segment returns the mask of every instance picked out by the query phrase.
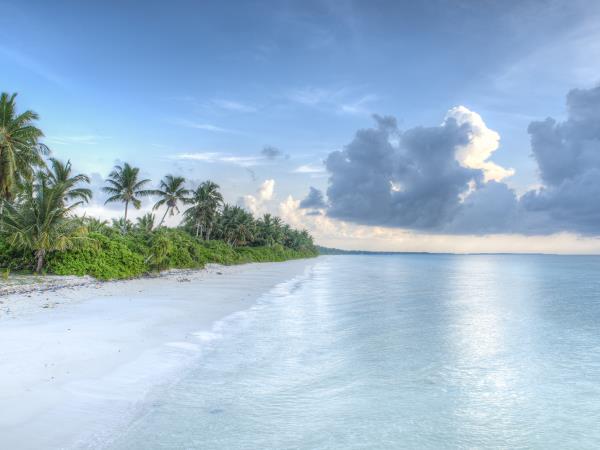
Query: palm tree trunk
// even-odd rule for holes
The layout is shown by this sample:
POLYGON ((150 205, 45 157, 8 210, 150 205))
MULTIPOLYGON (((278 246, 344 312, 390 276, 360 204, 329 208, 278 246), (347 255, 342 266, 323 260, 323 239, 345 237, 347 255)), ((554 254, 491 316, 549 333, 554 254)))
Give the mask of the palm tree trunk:
POLYGON ((197 222, 196 225, 196 237, 198 237, 199 236, 200 222, 197 222))
POLYGON ((127 200, 125 203, 125 210, 124 219, 125 223, 127 222, 128 206, 129 201, 127 200))
POLYGON ((164 215, 163 215, 161 220, 158 226, 159 229, 162 225, 169 210, 169 207, 167 207, 167 209, 165 211, 164 215))
POLYGON ((37 274, 41 274, 44 263, 45 251, 44 249, 40 249, 36 251, 36 260, 37 258, 35 273, 37 274))

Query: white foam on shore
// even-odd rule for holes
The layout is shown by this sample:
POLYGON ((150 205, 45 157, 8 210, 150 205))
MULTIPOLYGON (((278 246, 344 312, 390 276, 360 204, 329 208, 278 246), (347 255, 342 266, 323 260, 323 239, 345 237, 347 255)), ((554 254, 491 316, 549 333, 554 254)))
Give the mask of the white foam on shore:
POLYGON ((42 448, 94 448, 104 445, 116 430, 137 414, 142 414, 151 398, 150 392, 176 380, 189 364, 197 363, 204 350, 214 345, 222 338, 232 320, 244 320, 243 310, 253 307, 265 292, 279 289, 282 281, 293 279, 304 272, 306 267, 314 264, 314 259, 281 263, 253 264, 223 268, 207 272, 191 272, 186 274, 186 283, 179 282, 177 276, 135 280, 52 292, 32 293, 32 297, 3 297, 10 305, 29 301, 33 304, 54 304, 55 308, 31 307, 0 321, 0 411, 11 411, 0 416, 0 438, 3 448, 35 449, 42 448))

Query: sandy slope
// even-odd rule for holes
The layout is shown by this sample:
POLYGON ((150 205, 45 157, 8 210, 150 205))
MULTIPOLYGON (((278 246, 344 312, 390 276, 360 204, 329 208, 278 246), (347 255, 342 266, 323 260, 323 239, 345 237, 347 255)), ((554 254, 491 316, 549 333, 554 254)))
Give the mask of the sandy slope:
POLYGON ((200 355, 204 341, 212 337, 210 331, 214 322, 234 312, 250 306, 256 298, 276 285, 302 274, 315 260, 300 260, 281 263, 253 264, 229 267, 212 267, 205 271, 173 273, 164 277, 109 283, 89 283, 83 286, 0 297, 0 424, 0 448, 22 449, 85 448, 101 447, 112 433, 141 410, 150 390, 173 380, 200 355))

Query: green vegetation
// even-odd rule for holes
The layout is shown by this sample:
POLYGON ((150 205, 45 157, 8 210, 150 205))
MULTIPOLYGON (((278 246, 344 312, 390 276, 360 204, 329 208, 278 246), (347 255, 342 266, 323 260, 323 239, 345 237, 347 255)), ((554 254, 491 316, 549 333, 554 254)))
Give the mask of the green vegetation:
POLYGON ((166 174, 158 189, 149 189, 151 180, 139 178, 140 169, 127 163, 115 167, 108 177, 103 191, 110 195, 106 202, 120 202, 124 204, 124 216, 111 224, 94 218, 76 216, 75 209, 91 201, 92 192, 87 186, 91 180, 84 174, 73 174, 71 161, 64 163, 54 158, 44 159, 51 151, 38 141, 44 134, 34 125, 38 115, 30 111, 17 115, 14 95, 2 94, 0 98, 0 267, 6 275, 12 270, 65 275, 90 275, 100 279, 115 279, 136 277, 147 273, 174 268, 202 268, 206 263, 237 264, 252 262, 280 261, 317 256, 317 251, 308 232, 292 229, 279 218, 267 214, 258 219, 241 207, 225 204, 218 185, 211 181, 205 181, 194 190, 187 189, 184 177, 166 174), (157 196, 153 210, 165 209, 157 226, 154 214, 148 213, 132 222, 128 218, 129 204, 138 210, 141 206, 141 197, 157 196), (179 214, 185 205, 182 224, 175 229, 163 226, 166 216, 179 214))
POLYGON ((22 186, 30 182, 34 175, 35 169, 45 165, 43 157, 49 153, 48 148, 38 141, 44 136, 41 130, 35 127, 34 123, 38 118, 37 114, 32 111, 26 111, 17 115, 15 102, 16 94, 10 95, 3 92, 0 96, 0 200, 11 200, 22 186))
POLYGON ((102 190, 111 196, 104 203, 117 202, 121 202, 125 204, 124 221, 127 222, 128 210, 129 203, 132 203, 136 209, 140 209, 141 205, 140 197, 146 197, 152 195, 154 191, 147 189, 142 189, 151 181, 148 179, 139 180, 139 168, 130 166, 127 162, 122 166, 116 165, 113 170, 109 175, 106 181, 107 185, 102 190))

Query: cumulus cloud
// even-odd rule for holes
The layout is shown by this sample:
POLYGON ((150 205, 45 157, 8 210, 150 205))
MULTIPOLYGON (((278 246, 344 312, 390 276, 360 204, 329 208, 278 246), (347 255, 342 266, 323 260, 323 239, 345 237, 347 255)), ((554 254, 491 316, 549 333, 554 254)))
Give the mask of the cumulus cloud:
POLYGON ((273 179, 267 179, 259 187, 255 195, 245 195, 239 199, 238 204, 256 215, 263 213, 267 203, 272 200, 274 194, 275 182, 273 179))
POLYGON ((514 174, 514 169, 507 169, 489 160, 493 153, 498 149, 500 140, 500 135, 495 131, 488 128, 479 114, 470 110, 463 106, 458 106, 449 110, 446 116, 445 120, 454 119, 458 125, 468 124, 470 135, 466 145, 458 147, 456 151, 456 159, 465 167, 483 170, 485 181, 499 181, 514 174))
POLYGON ((308 194, 301 202, 299 206, 304 209, 317 209, 324 208, 327 206, 325 202, 323 193, 318 189, 311 186, 308 194))
POLYGON ((515 172, 489 160, 499 146, 500 135, 488 128, 478 114, 462 106, 451 108, 440 126, 415 128, 400 132, 394 118, 375 116, 376 127, 358 131, 352 141, 343 150, 330 153, 326 161, 329 178, 327 216, 358 224, 393 227, 438 233, 469 234, 517 233, 530 235, 569 232, 593 235, 600 233, 600 97, 599 88, 571 91, 567 98, 568 118, 561 123, 551 118, 530 124, 529 129, 533 156, 538 164, 541 186, 519 197, 503 180, 515 172))
POLYGON ((547 214, 554 229, 567 229, 586 234, 598 234, 600 229, 600 87, 587 90, 575 89, 567 95, 568 119, 560 123, 551 118, 541 121, 531 123, 528 129, 531 139, 532 152, 539 168, 539 172, 543 185, 540 189, 526 193, 520 200, 528 210, 547 214))
POLYGON ((400 133, 394 118, 375 116, 377 128, 359 130, 354 139, 344 150, 330 153, 326 161, 326 167, 330 174, 327 195, 331 205, 327 213, 332 217, 370 225, 381 225, 420 229, 436 230, 446 224, 459 208, 461 194, 469 189, 469 182, 481 183, 483 179, 481 171, 461 166, 455 157, 456 149, 469 144, 470 126, 466 123, 461 125, 453 118, 447 118, 441 126, 425 128, 419 127, 400 133))
POLYGON ((557 233, 550 236, 527 236, 520 234, 504 234, 482 235, 470 234, 462 235, 442 233, 438 234, 421 233, 399 228, 364 226, 334 219, 324 215, 311 215, 309 211, 299 207, 300 201, 288 196, 279 206, 278 213, 286 222, 297 228, 307 228, 319 244, 331 247, 351 249, 366 249, 384 251, 421 251, 466 253, 489 252, 519 252, 542 253, 551 251, 555 253, 579 253, 598 254, 600 250, 600 240, 596 237, 584 237, 569 233, 557 233))

